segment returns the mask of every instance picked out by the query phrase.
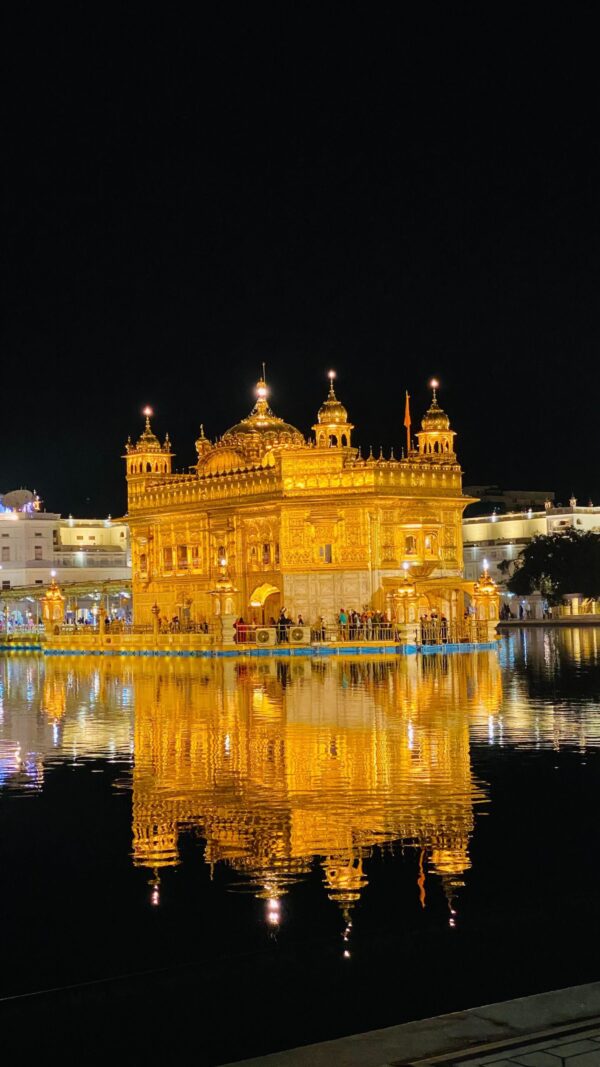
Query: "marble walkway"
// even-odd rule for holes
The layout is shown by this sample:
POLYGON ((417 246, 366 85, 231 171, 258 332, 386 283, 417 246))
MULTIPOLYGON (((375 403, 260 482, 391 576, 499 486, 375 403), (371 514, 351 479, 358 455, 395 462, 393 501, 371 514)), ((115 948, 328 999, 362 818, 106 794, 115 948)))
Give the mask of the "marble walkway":
POLYGON ((242 1061, 235 1067, 600 1067, 600 982, 484 1006, 464 1011, 369 1032, 242 1061))

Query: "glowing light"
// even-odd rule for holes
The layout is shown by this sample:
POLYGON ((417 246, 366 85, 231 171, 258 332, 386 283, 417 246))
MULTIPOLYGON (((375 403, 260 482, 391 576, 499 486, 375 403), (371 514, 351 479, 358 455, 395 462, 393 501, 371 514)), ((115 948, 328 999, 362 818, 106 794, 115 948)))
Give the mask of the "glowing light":
POLYGON ((484 572, 487 572, 488 570, 488 560, 484 558, 483 561, 483 568, 484 572))
POLYGON ((328 371, 328 378, 332 381, 336 378, 336 374, 335 370, 332 369, 328 371))
POLYGON ((280 910, 280 903, 278 899, 274 898, 270 898, 267 903, 267 922, 273 925, 279 925, 281 919, 280 910))
POLYGON ((439 388, 439 380, 435 378, 432 378, 429 384, 432 389, 436 389, 439 388))
POLYGON ((348 959, 352 958, 351 957, 351 955, 350 951, 346 949, 343 953, 343 958, 348 959))
POLYGON ((150 406, 146 406, 145 408, 144 406, 143 412, 142 412, 144 416, 149 417, 153 416, 153 410, 150 406))
POLYGON ((57 573, 56 570, 52 569, 50 572, 52 578, 55 578, 57 573))
POLYGON ((256 392, 258 397, 262 399, 266 398, 267 394, 267 387, 263 382, 258 384, 256 392))
POLYGON ((408 561, 404 561, 402 565, 403 568, 405 572, 407 572, 410 566, 410 564, 408 561))

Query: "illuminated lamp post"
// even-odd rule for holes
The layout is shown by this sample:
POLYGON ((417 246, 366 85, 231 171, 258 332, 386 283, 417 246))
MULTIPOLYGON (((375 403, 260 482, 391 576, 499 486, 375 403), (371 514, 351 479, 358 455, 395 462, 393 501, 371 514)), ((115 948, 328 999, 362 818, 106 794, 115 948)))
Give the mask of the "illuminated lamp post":
POLYGON ((403 583, 398 586, 395 596, 397 604, 397 611, 396 620, 398 624, 399 640, 405 644, 410 644, 411 630, 414 634, 418 620, 418 597, 415 585, 409 576, 410 563, 406 560, 403 564, 404 578, 403 583))
POLYGON ((56 570, 51 571, 51 581, 46 593, 42 600, 42 615, 45 628, 48 633, 57 631, 64 621, 64 607, 65 599, 59 587, 56 582, 56 570))
POLYGON ((499 617, 499 592, 496 584, 489 574, 487 559, 483 559, 483 572, 474 586, 473 600, 477 624, 478 636, 489 642, 494 641, 497 637, 496 629, 499 617))
POLYGON ((233 584, 227 570, 227 558, 224 556, 219 559, 220 574, 215 584, 215 588, 210 593, 214 598, 216 621, 218 625, 217 630, 222 646, 234 646, 236 638, 234 623, 236 618, 235 609, 235 599, 238 591, 233 584))

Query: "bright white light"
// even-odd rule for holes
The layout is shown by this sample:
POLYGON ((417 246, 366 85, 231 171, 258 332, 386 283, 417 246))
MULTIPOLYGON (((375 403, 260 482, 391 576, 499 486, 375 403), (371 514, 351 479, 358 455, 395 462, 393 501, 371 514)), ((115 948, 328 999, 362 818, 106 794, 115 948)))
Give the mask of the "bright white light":
POLYGON ((57 573, 56 570, 52 569, 50 573, 52 578, 55 578, 57 573))
POLYGON ((273 925, 278 925, 281 919, 280 912, 280 901, 276 898, 270 898, 267 903, 267 922, 273 925))
POLYGON ((153 410, 150 406, 146 406, 145 408, 144 406, 143 412, 142 412, 144 416, 149 417, 153 416, 153 410))
POLYGON ((483 561, 483 567, 484 571, 487 571, 488 569, 488 560, 484 558, 483 561))
POLYGON ((350 959, 351 955, 349 950, 344 950, 343 955, 344 958, 346 959, 350 959))
POLYGON ((335 370, 329 370, 328 375, 328 377, 331 381, 335 379, 336 375, 336 374, 335 370))
POLYGON ((430 387, 433 389, 437 389, 439 386, 439 382, 436 378, 432 378, 430 382, 430 387))

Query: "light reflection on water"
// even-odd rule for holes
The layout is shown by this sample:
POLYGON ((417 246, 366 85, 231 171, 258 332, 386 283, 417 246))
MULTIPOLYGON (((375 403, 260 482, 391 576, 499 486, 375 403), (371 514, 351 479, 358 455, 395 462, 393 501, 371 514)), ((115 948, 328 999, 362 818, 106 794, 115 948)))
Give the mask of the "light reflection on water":
POLYGON ((213 870, 220 864, 242 876, 241 885, 265 900, 267 922, 279 922, 279 898, 319 864, 324 890, 348 918, 368 881, 368 859, 374 849, 414 848, 419 854, 418 887, 424 903, 427 876, 440 877, 450 905, 470 866, 470 845, 477 817, 487 802, 486 784, 472 773, 472 747, 585 750, 600 745, 600 695, 589 688, 600 654, 598 629, 562 631, 523 630, 504 640, 500 651, 442 657, 387 659, 314 658, 225 660, 53 658, 5 658, 0 661, 0 789, 8 796, 43 796, 45 778, 58 765, 120 763, 123 769, 117 788, 131 793, 131 859, 134 866, 148 869, 153 904, 160 900, 161 870, 180 864, 180 833, 192 830, 204 841, 204 860, 213 870))

